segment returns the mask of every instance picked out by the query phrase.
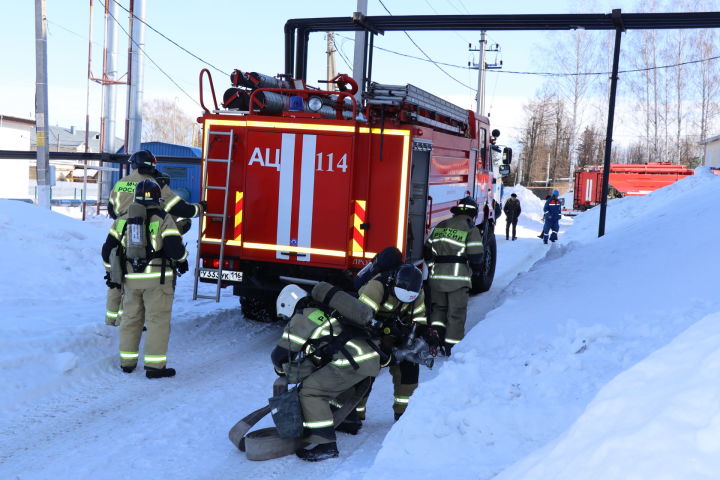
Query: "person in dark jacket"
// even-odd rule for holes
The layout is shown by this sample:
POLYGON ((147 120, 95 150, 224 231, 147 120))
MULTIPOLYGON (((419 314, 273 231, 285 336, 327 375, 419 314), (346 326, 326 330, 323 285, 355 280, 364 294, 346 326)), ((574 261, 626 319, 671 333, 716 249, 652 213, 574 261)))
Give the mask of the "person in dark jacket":
POLYGON ((506 240, 510 240, 510 227, 512 224, 512 241, 516 240, 516 228, 521 210, 520 202, 515 193, 512 193, 510 198, 505 203, 503 208, 506 218, 506 240))
POLYGON ((548 239, 553 242, 554 242, 558 239, 559 221, 561 214, 562 205, 559 199, 559 190, 553 190, 551 198, 547 200, 544 207, 545 217, 545 221, 542 233, 543 243, 547 245, 548 239))

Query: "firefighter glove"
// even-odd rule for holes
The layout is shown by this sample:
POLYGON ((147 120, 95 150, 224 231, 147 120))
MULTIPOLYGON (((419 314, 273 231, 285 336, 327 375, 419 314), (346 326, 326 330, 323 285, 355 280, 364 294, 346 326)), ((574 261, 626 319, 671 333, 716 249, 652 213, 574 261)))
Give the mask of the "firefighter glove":
POLYGON ((206 212, 207 212, 207 202, 203 200, 202 199, 199 203, 200 207, 201 206, 203 213, 206 212))
POLYGON ((437 348, 441 342, 439 334, 435 329, 431 327, 427 327, 425 332, 424 337, 428 344, 432 348, 437 348))
POLYGON ((106 272, 105 276, 104 277, 107 287, 113 289, 113 288, 117 288, 118 290, 122 286, 118 284, 111 281, 111 276, 110 272, 106 272))
POLYGON ((178 276, 180 276, 188 271, 189 267, 187 260, 183 260, 183 261, 177 263, 176 267, 177 269, 178 276))

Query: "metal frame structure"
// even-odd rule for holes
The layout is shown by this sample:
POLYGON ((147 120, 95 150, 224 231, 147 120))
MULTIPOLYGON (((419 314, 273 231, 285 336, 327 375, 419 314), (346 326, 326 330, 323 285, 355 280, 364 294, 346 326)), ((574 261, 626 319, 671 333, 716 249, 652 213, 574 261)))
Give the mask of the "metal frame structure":
POLYGON ((615 39, 607 127, 603 182, 603 189, 598 236, 604 236, 605 225, 615 105, 618 75, 621 34, 628 29, 671 29, 720 28, 720 12, 656 13, 638 13, 622 14, 620 9, 615 9, 609 14, 458 15, 365 16, 357 11, 351 17, 340 17, 292 19, 285 23, 285 73, 295 78, 305 79, 307 72, 307 61, 309 34, 315 32, 366 30, 371 33, 365 46, 363 85, 369 85, 372 63, 373 36, 388 31, 466 31, 470 30, 501 31, 536 31, 559 30, 615 30, 615 39))

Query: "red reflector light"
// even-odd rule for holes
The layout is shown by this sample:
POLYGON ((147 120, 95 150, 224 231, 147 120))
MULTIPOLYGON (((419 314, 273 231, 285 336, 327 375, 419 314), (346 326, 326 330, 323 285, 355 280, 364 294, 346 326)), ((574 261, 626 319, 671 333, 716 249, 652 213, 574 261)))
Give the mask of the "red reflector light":
MULTIPOLYGON (((202 264, 204 268, 219 269, 220 265, 219 258, 202 258, 202 264)), ((223 259, 223 270, 234 270, 236 265, 235 260, 229 259, 223 259)))
POLYGON ((212 260, 212 268, 217 269, 219 268, 220 263, 218 258, 216 258, 212 260))

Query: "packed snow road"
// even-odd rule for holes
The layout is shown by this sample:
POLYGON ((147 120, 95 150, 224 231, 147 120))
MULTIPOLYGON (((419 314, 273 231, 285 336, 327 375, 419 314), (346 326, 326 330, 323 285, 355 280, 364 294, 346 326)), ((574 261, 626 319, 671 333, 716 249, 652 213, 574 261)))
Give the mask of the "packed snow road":
MULTIPOLYGON (((53 216, 43 220, 49 232, 37 232, 45 241, 48 256, 65 242, 72 228, 86 228, 77 262, 47 273, 47 263, 40 259, 28 268, 59 279, 69 271, 80 278, 91 278, 73 295, 67 295, 68 287, 62 285, 48 297, 46 288, 22 288, 23 299, 6 291, 6 314, 21 321, 3 323, 2 332, 10 368, 0 378, 8 388, 0 398, 0 477, 23 479, 58 478, 106 478, 159 476, 163 478, 355 478, 370 468, 387 432, 393 427, 391 378, 384 371, 374 385, 368 408, 368 418, 358 436, 338 434, 339 458, 315 464, 304 463, 293 456, 264 462, 250 462, 227 440, 227 431, 237 420, 266 403, 275 376, 268 357, 281 331, 283 325, 248 322, 241 317, 236 299, 226 291, 220 304, 208 301, 191 302, 191 278, 181 278, 177 288, 169 353, 169 365, 178 370, 176 378, 148 380, 140 369, 128 375, 119 371, 117 356, 117 329, 101 324, 104 290, 94 256, 107 228, 104 221, 91 225, 53 216)), ((471 299, 468 327, 478 322, 498 303, 504 288, 520 271, 526 271, 548 248, 532 237, 537 233, 520 224, 518 242, 508 242, 498 235, 499 260, 495 283, 490 292, 471 299)), ((421 369, 421 384, 437 375, 445 360, 439 358, 433 371, 421 369)), ((16 239, 17 251, 26 247, 27 239, 16 239)), ((256 427, 271 426, 269 416, 256 427)))

